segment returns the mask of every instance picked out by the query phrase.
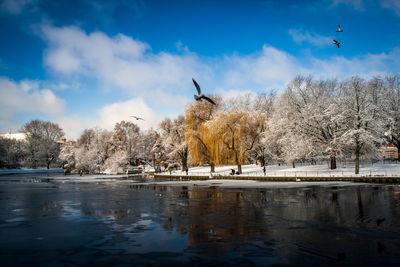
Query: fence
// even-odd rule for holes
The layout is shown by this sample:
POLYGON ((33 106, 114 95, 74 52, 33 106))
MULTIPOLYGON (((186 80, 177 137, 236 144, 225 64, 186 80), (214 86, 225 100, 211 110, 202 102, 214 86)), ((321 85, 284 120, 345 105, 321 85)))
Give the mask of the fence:
MULTIPOLYGON (((360 170, 360 173, 358 175, 354 174, 354 170, 345 171, 266 171, 265 175, 263 171, 256 171, 246 172, 242 174, 238 175, 231 175, 231 171, 221 171, 212 173, 212 177, 225 176, 232 176, 234 177, 247 176, 262 177, 260 176, 273 177, 400 177, 400 171, 386 170, 379 170, 375 171, 365 170, 360 170)), ((210 176, 210 172, 201 172, 189 171, 188 174, 190 176, 210 176)), ((184 172, 177 171, 170 173, 173 175, 180 175, 184 176, 187 174, 184 172)), ((167 173, 160 173, 157 175, 164 175, 168 176, 169 172, 167 173)))

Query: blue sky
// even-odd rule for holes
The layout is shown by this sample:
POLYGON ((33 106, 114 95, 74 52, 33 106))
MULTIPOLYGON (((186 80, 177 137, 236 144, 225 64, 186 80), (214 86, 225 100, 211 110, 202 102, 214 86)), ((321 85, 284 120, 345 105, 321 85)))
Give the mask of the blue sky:
POLYGON ((51 120, 60 124, 69 139, 78 137, 82 130, 97 126, 111 130, 116 122, 130 119, 130 115, 137 115, 146 119, 137 123, 144 129, 155 127, 165 116, 174 117, 183 113, 186 105, 192 101, 195 89, 190 78, 195 78, 206 93, 230 97, 250 92, 254 93, 283 90, 288 82, 297 75, 311 75, 317 78, 345 78, 354 75, 366 77, 388 73, 400 73, 400 1, 394 0, 247 1, 243 0, 221 1, 145 1, 123 0, 117 1, 83 0, 0 0, 0 132, 16 131, 25 123, 33 119, 51 120), (333 43, 333 38, 342 43, 338 49, 333 43), (338 24, 342 25, 343 33, 336 33, 338 24))

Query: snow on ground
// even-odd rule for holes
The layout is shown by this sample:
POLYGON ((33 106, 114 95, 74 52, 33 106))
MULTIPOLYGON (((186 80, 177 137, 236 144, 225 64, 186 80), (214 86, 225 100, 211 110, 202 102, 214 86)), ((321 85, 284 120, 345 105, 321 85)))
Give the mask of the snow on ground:
POLYGON ((343 182, 285 182, 267 181, 245 180, 209 179, 211 180, 200 180, 178 181, 163 181, 140 183, 141 184, 157 185, 170 186, 178 186, 201 187, 207 187, 212 186, 228 188, 291 188, 304 187, 316 185, 321 186, 352 186, 356 185, 358 186, 363 183, 343 182))
MULTIPOLYGON (((0 170, 0 179, 6 179, 11 174, 30 174, 26 178, 26 182, 45 182, 68 183, 72 182, 83 183, 124 184, 134 184, 176 186, 188 186, 192 187, 213 186, 232 188, 269 188, 278 187, 282 188, 301 187, 305 187, 313 185, 326 186, 343 186, 360 185, 360 183, 344 182, 308 182, 304 181, 298 182, 286 182, 246 180, 236 180, 240 175, 235 175, 235 180, 219 179, 217 175, 229 175, 232 168, 236 170, 238 166, 223 166, 214 168, 217 172, 213 173, 213 179, 201 180, 159 181, 149 178, 145 182, 140 176, 128 175, 106 175, 102 174, 94 175, 63 175, 62 169, 53 169, 49 170, 43 169, 36 169, 0 170)), ((300 177, 308 176, 333 177, 354 176, 354 165, 339 166, 337 170, 330 170, 328 165, 297 165, 294 169, 289 165, 270 165, 266 167, 266 176, 295 176, 300 177)), ((362 165, 360 169, 360 176, 400 176, 400 164, 389 164, 375 163, 377 164, 362 165)), ((257 165, 242 165, 243 176, 264 176, 263 169, 257 165)), ((191 167, 188 174, 193 176, 197 175, 210 176, 210 166, 191 167)), ((186 176, 186 173, 181 171, 173 171, 172 175, 179 175, 186 176)), ((168 175, 169 171, 162 174, 168 175)))
MULTIPOLYGON (((357 176, 354 173, 354 164, 350 164, 339 166, 336 170, 331 170, 327 164, 321 165, 298 165, 294 168, 290 165, 270 165, 266 166, 266 176, 290 176, 303 177, 308 176, 331 177, 357 176)), ((374 164, 364 164, 360 166, 360 173, 358 176, 400 176, 400 164, 395 163, 393 164, 388 164, 376 163, 374 164)), ((242 176, 264 176, 263 168, 258 165, 242 165, 242 176)), ((189 167, 188 175, 197 175, 210 176, 210 166, 189 167)), ((237 166, 222 166, 218 167, 215 167, 215 172, 213 176, 223 175, 225 176, 230 175, 231 169, 237 170, 237 166)), ((171 172, 175 175, 186 175, 186 173, 179 170, 171 172)), ((168 175, 169 172, 162 173, 168 175)))

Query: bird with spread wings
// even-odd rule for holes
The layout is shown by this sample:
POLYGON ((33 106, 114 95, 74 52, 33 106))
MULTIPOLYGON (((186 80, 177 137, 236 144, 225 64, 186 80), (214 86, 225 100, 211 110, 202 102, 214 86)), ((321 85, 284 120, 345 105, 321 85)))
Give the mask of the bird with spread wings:
POLYGON ((215 105, 215 102, 211 99, 203 94, 201 91, 201 89, 197 82, 192 78, 192 80, 197 90, 198 94, 199 95, 194 95, 194 99, 197 101, 201 101, 203 99, 207 100, 209 103, 210 101, 210 103, 215 105))
POLYGON ((132 117, 137 120, 145 120, 143 118, 135 116, 129 116, 132 117))
POLYGON ((335 45, 337 45, 338 48, 340 48, 340 43, 338 41, 334 40, 333 41, 335 45))

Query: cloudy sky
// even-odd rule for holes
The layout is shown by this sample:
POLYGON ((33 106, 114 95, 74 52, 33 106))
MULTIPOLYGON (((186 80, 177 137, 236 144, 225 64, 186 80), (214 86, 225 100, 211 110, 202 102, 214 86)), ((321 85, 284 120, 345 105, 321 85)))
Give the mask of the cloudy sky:
POLYGON ((358 0, 248 1, 242 0, 220 1, 205 0, 197 1, 173 0, 169 1, 123 0, 116 1, 86 0, 0 0, 0 133, 15 132, 24 124, 33 119, 49 120, 60 124, 69 139, 78 137, 83 129, 96 127, 111 129, 116 122, 130 119, 131 115, 141 116, 146 120, 137 122, 144 130, 155 126, 166 116, 173 117, 183 113, 185 107, 193 98, 195 91, 191 78, 195 78, 206 93, 230 96, 246 92, 267 92, 272 89, 279 91, 297 74, 312 75, 317 78, 344 78, 354 75, 368 76, 400 72, 400 0, 358 0), (343 33, 336 33, 338 23, 343 27, 343 33), (333 43, 334 38, 342 44, 338 49, 333 43))

